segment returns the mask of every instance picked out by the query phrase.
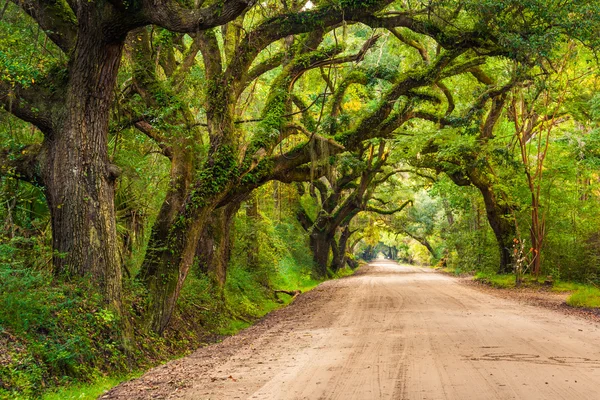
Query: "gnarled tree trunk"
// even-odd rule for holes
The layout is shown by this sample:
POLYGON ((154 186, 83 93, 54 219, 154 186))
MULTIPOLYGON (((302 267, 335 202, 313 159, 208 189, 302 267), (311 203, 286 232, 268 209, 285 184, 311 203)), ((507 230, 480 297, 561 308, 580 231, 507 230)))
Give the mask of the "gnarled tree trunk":
POLYGON ((334 239, 333 235, 328 230, 320 231, 313 229, 309 238, 309 244, 312 252, 317 274, 320 277, 325 277, 329 276, 327 266, 328 268, 330 250, 334 239))

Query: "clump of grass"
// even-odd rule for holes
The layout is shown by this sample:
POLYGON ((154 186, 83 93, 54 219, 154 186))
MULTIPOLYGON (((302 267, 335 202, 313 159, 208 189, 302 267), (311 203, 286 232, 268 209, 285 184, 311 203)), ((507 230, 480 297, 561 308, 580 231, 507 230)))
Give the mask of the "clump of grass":
POLYGON ((587 286, 588 287, 583 287, 575 291, 566 301, 568 305, 573 307, 588 308, 600 308, 600 291, 598 288, 587 286))

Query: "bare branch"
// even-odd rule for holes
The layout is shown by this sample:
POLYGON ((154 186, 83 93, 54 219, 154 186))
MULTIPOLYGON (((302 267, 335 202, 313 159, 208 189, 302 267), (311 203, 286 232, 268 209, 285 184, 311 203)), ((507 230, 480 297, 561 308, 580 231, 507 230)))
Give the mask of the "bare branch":
POLYGON ((154 141, 160 147, 163 154, 170 159, 172 158, 172 151, 171 147, 167 145, 167 141, 165 137, 156 129, 152 125, 142 119, 133 123, 134 127, 154 141))

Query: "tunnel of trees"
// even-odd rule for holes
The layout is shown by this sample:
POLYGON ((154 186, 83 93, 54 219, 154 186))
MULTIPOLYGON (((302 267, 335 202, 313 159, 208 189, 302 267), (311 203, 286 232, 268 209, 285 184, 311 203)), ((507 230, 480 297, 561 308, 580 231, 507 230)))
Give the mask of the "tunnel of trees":
POLYGON ((0 346, 10 365, 30 365, 24 373, 0 372, 0 395, 34 395, 65 380, 88 380, 96 373, 161 359, 166 351, 181 352, 198 344, 208 332, 227 332, 235 320, 248 322, 289 299, 286 293, 313 286, 323 279, 340 276, 377 257, 468 271, 484 271, 600 283, 600 98, 597 55, 600 35, 600 7, 592 2, 569 1, 383 0, 298 1, 294 0, 185 2, 176 0, 138 1, 7 0, 0 2, 0 272, 0 346))

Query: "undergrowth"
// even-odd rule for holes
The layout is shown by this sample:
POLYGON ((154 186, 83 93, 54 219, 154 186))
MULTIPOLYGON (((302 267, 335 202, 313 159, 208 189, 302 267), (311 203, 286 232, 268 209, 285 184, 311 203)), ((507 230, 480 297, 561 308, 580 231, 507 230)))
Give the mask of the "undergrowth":
MULTIPOLYGON (((311 276, 312 259, 305 238, 296 223, 283 221, 272 221, 264 216, 251 227, 246 218, 238 218, 225 288, 220 288, 209 275, 193 270, 186 281, 170 324, 162 338, 143 330, 143 321, 137 319, 136 309, 143 308, 145 292, 137 280, 126 280, 126 306, 133 319, 135 343, 133 352, 126 353, 120 344, 117 318, 103 306, 101 296, 87 280, 78 278, 67 281, 57 279, 47 269, 21 265, 15 261, 14 253, 6 252, 7 256, 0 259, 0 399, 79 399, 96 398, 107 389, 154 365, 188 354, 200 346, 217 341, 225 335, 235 334, 269 312, 290 302, 292 297, 274 290, 310 290, 321 281, 311 276), (249 265, 248 246, 254 246, 258 251, 255 264, 249 265)), ((342 276, 353 271, 342 270, 336 276, 342 276)))

